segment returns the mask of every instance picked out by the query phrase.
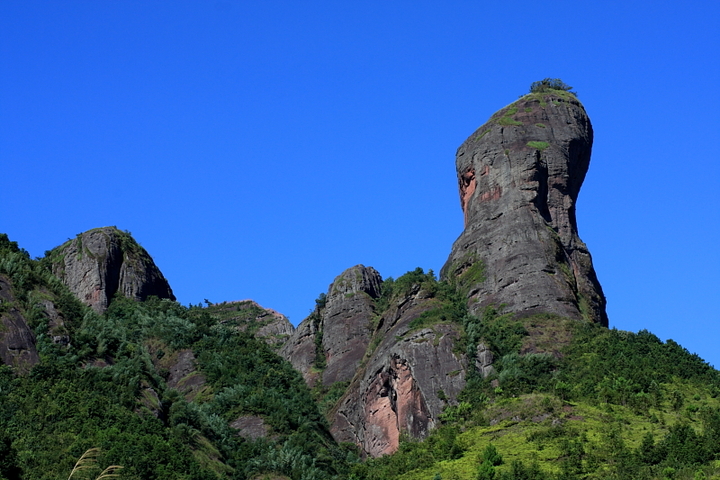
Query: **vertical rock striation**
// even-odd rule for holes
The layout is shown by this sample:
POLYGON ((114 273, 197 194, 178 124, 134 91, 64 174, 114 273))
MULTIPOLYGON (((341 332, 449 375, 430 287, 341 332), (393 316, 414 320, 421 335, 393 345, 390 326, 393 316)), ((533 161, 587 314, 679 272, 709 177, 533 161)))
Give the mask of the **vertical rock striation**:
POLYGON ((79 299, 101 314, 106 310, 116 292, 128 298, 143 300, 152 295, 162 298, 175 299, 170 286, 145 249, 140 246, 129 234, 114 227, 102 227, 85 232, 48 253, 53 273, 62 280, 79 299))
POLYGON ((577 197, 589 166, 593 136, 592 126, 583 106, 573 94, 562 91, 551 90, 547 92, 529 94, 497 112, 459 147, 456 162, 461 207, 464 214, 465 226, 441 272, 443 278, 460 278, 473 267, 483 274, 473 278, 469 290, 469 308, 477 314, 487 305, 505 305, 505 311, 521 314, 550 313, 572 318, 590 320, 607 326, 606 301, 595 273, 589 251, 578 235, 575 212, 577 197))
POLYGON ((444 406, 455 403, 457 396, 465 385, 466 357, 454 352, 454 345, 460 335, 458 324, 441 323, 424 328, 412 328, 412 322, 424 313, 437 307, 437 301, 416 284, 411 291, 394 301, 380 318, 370 346, 360 368, 332 414, 331 432, 338 442, 351 442, 360 446, 364 454, 375 457, 396 452, 402 434, 418 439, 425 438, 435 426, 444 406))
POLYGON ((336 382, 351 380, 363 356, 370 341, 371 331, 371 321, 375 313, 373 300, 380 295, 380 286, 382 279, 377 271, 371 267, 358 265, 346 270, 336 278, 330 286, 323 305, 317 305, 315 311, 299 325, 280 351, 281 355, 293 364, 303 375, 308 384, 313 385, 319 378, 323 385, 330 385, 336 382), (324 369, 316 367, 325 363, 324 369))

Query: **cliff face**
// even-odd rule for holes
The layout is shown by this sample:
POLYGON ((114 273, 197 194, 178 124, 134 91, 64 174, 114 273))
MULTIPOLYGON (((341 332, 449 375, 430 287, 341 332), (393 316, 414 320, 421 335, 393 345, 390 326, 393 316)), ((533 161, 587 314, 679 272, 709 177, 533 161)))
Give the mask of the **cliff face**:
POLYGON ((552 90, 546 93, 532 93, 500 110, 463 143, 457 151, 456 162, 461 207, 465 218, 465 229, 455 243, 441 274, 443 278, 460 277, 473 266, 483 273, 470 284, 469 305, 472 312, 478 313, 487 305, 506 305, 505 311, 527 314, 546 312, 577 319, 583 318, 607 326, 606 301, 595 273, 589 251, 578 235, 575 213, 577 197, 589 166, 593 135, 591 123, 581 103, 570 93, 552 90))
POLYGON ((370 346, 363 363, 332 414, 331 432, 337 441, 354 443, 360 446, 365 454, 375 457, 396 452, 402 433, 417 439, 423 438, 436 426, 438 417, 446 403, 452 405, 465 384, 466 359, 452 350, 459 335, 458 324, 438 324, 425 328, 412 328, 411 322, 438 305, 423 289, 416 285, 407 294, 396 300, 380 319, 373 335, 374 348, 370 346))
POLYGON ((152 295, 162 298, 175 299, 169 284, 146 251, 132 239, 130 235, 113 227, 104 227, 87 231, 51 251, 48 256, 51 261, 53 274, 60 278, 79 299, 99 313, 103 313, 107 308, 114 295, 118 292, 128 298, 143 300, 152 295))
POLYGON ((326 388, 338 382, 348 382, 349 386, 331 414, 331 431, 337 441, 356 443, 367 456, 378 456, 394 452, 398 447, 401 434, 423 439, 434 426, 445 404, 453 402, 465 383, 465 358, 453 352, 454 341, 459 337, 458 324, 437 324, 427 328, 411 328, 411 322, 438 305, 438 300, 418 285, 390 300, 388 307, 378 312, 377 302, 381 295, 382 279, 373 268, 358 265, 347 270, 337 277, 329 289, 324 302, 319 302, 315 311, 301 323, 280 352, 302 374, 309 385, 314 386, 319 383, 326 388))
POLYGON ((375 314, 374 299, 380 296, 380 286, 382 279, 377 271, 371 267, 358 265, 345 271, 332 282, 324 300, 324 304, 318 304, 315 311, 301 323, 279 352, 301 372, 309 386, 320 380, 324 386, 337 382, 351 380, 368 346, 372 332, 371 320, 375 314))

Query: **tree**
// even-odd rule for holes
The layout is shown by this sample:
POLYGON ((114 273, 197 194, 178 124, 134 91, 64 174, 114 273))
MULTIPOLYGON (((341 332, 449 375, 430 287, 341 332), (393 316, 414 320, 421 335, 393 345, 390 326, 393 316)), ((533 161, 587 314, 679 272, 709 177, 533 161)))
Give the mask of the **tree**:
POLYGON ((530 93, 541 93, 546 92, 550 90, 554 90, 565 91, 574 95, 577 96, 577 92, 572 91, 572 87, 564 83, 561 79, 557 78, 545 78, 545 79, 538 81, 532 83, 530 87, 530 93))

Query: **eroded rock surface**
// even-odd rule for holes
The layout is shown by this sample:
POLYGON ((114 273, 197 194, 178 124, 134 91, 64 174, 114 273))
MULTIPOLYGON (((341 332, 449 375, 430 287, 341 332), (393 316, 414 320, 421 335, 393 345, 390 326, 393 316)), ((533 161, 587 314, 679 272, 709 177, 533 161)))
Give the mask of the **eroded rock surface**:
POLYGON ((114 227, 104 227, 87 231, 49 252, 53 273, 60 278, 79 299, 99 313, 103 313, 117 292, 128 298, 143 300, 152 295, 162 298, 175 299, 169 284, 146 251, 127 233, 121 231, 114 227))
POLYGON ((457 152, 456 163, 461 207, 465 218, 465 229, 455 243, 441 274, 443 278, 454 277, 469 281, 470 310, 477 314, 487 305, 506 305, 506 311, 524 314, 549 313, 577 319, 582 318, 607 325, 606 301, 595 273, 589 251, 578 235, 575 212, 577 197, 589 166, 593 136, 591 123, 582 105, 574 96, 566 92, 551 91, 527 95, 496 113, 461 145, 457 152))
POLYGON ((262 417, 248 415, 244 415, 239 417, 230 423, 230 427, 238 430, 238 434, 243 437, 250 440, 255 440, 267 437, 271 427, 267 425, 262 417))
POLYGON ((295 368, 301 372, 308 383, 312 385, 319 378, 325 386, 341 381, 351 381, 367 349, 372 331, 371 321, 375 314, 374 299, 380 295, 381 276, 374 268, 358 265, 345 271, 335 279, 330 286, 323 305, 317 305, 315 311, 301 323, 280 351, 281 355, 292 363, 295 368), (320 364, 325 364, 324 368, 316 368, 318 355, 322 357, 320 364))
POLYGON ((454 342, 459 336, 457 325, 439 324, 426 328, 411 330, 410 323, 424 312, 436 307, 436 302, 417 287, 405 297, 398 301, 383 314, 373 338, 381 340, 373 352, 368 352, 366 360, 361 366, 333 414, 331 431, 338 442, 352 442, 360 446, 365 454, 374 457, 392 453, 397 450, 401 433, 415 438, 424 438, 437 423, 437 419, 446 403, 453 403, 465 384, 466 359, 453 353, 454 342))

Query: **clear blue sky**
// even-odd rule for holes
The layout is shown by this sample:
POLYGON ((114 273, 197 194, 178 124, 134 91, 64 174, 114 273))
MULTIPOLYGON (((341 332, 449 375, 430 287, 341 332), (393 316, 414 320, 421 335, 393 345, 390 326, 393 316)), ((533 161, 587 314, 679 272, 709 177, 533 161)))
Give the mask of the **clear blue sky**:
POLYGON ((251 298, 288 316, 295 325, 309 313, 318 294, 344 269, 362 262, 393 278, 419 266, 439 271, 462 228, 454 165, 455 149, 495 111, 518 98, 534 80, 557 76, 576 88, 592 120, 596 136, 591 166, 577 205, 580 234, 589 247, 607 298, 611 326, 632 331, 647 328, 664 340, 671 338, 720 367, 720 253, 720 159, 720 9, 715 1, 496 2, 174 1, 50 2, 3 0, 0 6, 0 230, 36 256, 83 231, 110 224, 131 232, 156 260, 182 304, 251 298))

